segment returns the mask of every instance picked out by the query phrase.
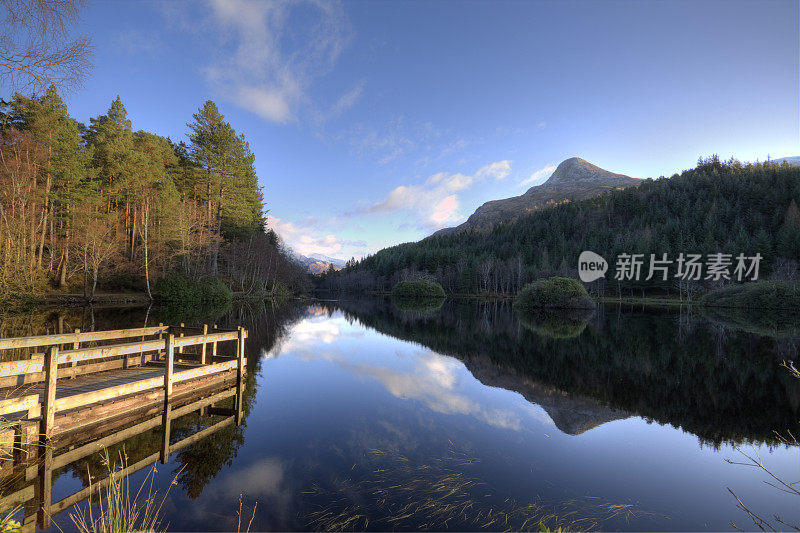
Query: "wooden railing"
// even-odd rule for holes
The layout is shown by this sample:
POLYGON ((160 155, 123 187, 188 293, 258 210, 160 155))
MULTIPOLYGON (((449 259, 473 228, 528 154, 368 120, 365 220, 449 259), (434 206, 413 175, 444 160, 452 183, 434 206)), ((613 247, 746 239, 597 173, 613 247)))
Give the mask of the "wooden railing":
MULTIPOLYGON (((16 421, 12 427, 0 431, 0 448, 8 448, 6 440, 11 442, 18 456, 42 460, 37 468, 44 469, 40 488, 46 499, 41 499, 40 527, 49 527, 49 513, 60 511, 86 495, 86 490, 52 506, 49 499, 52 470, 121 440, 133 434, 158 425, 164 426, 160 455, 163 463, 176 448, 185 446, 229 423, 241 424, 244 386, 246 329, 240 327, 235 330, 220 330, 215 327, 187 328, 182 324, 178 327, 158 327, 0 339, 0 351, 22 348, 44 347, 45 351, 26 360, 0 362, 0 389, 7 388, 7 398, 0 400, 0 418, 16 421), (235 375, 234 409, 216 410, 213 414, 225 414, 226 419, 176 444, 170 444, 171 420, 198 408, 204 409, 223 397, 213 393, 213 387, 233 381, 235 375), (106 387, 99 380, 98 390, 57 397, 59 380, 89 373, 139 366, 154 362, 163 364, 163 375, 106 387), (155 409, 156 416, 131 428, 53 457, 54 439, 69 440, 89 426, 104 430, 126 417, 136 417, 155 409), (232 358, 218 353, 218 343, 236 343, 232 358), (96 346, 80 346, 85 342, 127 340, 139 337, 138 341, 96 346), (188 398, 196 398, 199 393, 202 399, 188 406, 173 408, 188 398), (36 386, 41 392, 31 393, 18 385, 36 386), (183 350, 189 347, 199 347, 198 353, 190 354, 183 350), (176 363, 184 368, 176 372, 176 363), (200 334, 190 334, 192 329, 200 334)), ((1 499, 5 503, 27 498, 30 488, 1 499)), ((149 459, 127 468, 134 471, 153 461, 149 459)))
POLYGON ((117 479, 127 476, 157 462, 166 463, 170 454, 203 439, 225 427, 238 423, 237 417, 231 410, 214 408, 214 404, 233 398, 236 405, 238 392, 237 386, 212 389, 200 398, 170 410, 169 416, 165 417, 161 414, 140 418, 132 425, 98 439, 94 434, 87 434, 84 439, 67 447, 51 446, 39 449, 37 460, 24 467, 24 473, 20 475, 20 482, 0 498, 0 516, 20 505, 25 516, 21 518, 22 531, 34 532, 37 522, 42 529, 50 527, 51 517, 85 500, 110 483, 110 477, 99 478, 89 486, 56 502, 51 501, 53 472, 75 462, 148 431, 162 427, 163 434, 168 434, 174 420, 194 412, 222 415, 222 419, 199 431, 175 443, 169 443, 169 439, 163 439, 156 451, 114 473, 117 479))
POLYGON ((29 360, 0 363, 0 380, 16 379, 20 376, 34 376, 20 381, 27 383, 44 382, 44 393, 16 395, 0 400, 0 418, 24 412, 27 419, 41 417, 41 433, 45 439, 51 438, 56 413, 71 410, 104 401, 163 388, 164 400, 168 403, 174 384, 236 369, 239 381, 245 368, 244 345, 246 331, 241 327, 236 330, 208 333, 208 326, 204 326, 200 335, 175 337, 167 326, 84 333, 60 334, 28 338, 0 339, 0 350, 23 347, 48 346, 42 357, 33 357, 29 360), (130 361, 119 359, 99 365, 74 365, 87 362, 137 354, 142 356, 141 364, 163 357, 165 371, 163 377, 145 379, 61 398, 56 397, 58 379, 84 373, 127 367, 130 361), (175 372, 175 356, 188 346, 201 346, 199 365, 189 370, 175 372), (158 335, 164 338, 103 346, 79 348, 61 351, 58 345, 95 341, 149 336, 158 335), (209 363, 206 356, 208 343, 212 345, 211 360, 217 360, 217 343, 236 341, 235 357, 221 362, 209 363), (69 368, 58 368, 67 363, 69 368))

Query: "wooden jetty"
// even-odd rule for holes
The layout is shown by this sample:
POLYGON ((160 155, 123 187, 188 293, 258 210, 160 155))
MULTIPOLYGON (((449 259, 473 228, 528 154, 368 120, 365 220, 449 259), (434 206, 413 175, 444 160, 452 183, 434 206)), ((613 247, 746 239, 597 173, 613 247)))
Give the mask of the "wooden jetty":
POLYGON ((166 462, 170 454, 211 434, 228 425, 241 423, 246 360, 244 347, 247 334, 244 328, 186 327, 182 324, 107 331, 86 332, 0 339, 0 358, 25 357, 18 360, 0 362, 0 419, 4 420, 0 433, 0 514, 19 506, 24 508, 23 531, 34 531, 37 523, 42 530, 50 527, 50 517, 88 497, 91 491, 108 484, 107 478, 55 503, 51 502, 52 471, 146 431, 161 427, 160 451, 128 467, 120 475, 128 475, 160 460, 166 462), (176 443, 169 442, 172 420, 193 412, 210 417, 210 426, 176 443), (219 403, 233 405, 227 408, 217 407, 219 403))

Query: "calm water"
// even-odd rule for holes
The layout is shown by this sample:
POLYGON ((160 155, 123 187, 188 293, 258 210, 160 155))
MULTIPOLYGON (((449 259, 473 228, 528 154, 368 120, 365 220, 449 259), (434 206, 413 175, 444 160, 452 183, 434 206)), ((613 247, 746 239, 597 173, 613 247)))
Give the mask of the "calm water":
MULTIPOLYGON (((256 373, 249 375, 245 423, 240 427, 229 427, 171 456, 168 465, 158 465, 154 484, 163 492, 177 475, 164 507, 171 530, 236 530, 240 494, 245 524, 253 516, 252 530, 358 529, 381 530, 437 529, 470 530, 538 529, 539 519, 552 527, 634 530, 728 530, 731 521, 748 530, 754 527, 728 489, 758 515, 800 524, 800 498, 766 485, 768 474, 756 468, 727 463, 746 460, 738 451, 758 455, 774 474, 791 483, 800 480, 798 447, 785 445, 777 435, 799 434, 800 384, 778 363, 797 356, 799 340, 788 335, 765 336, 730 323, 711 321, 687 312, 607 307, 591 315, 517 317, 507 305, 496 303, 447 302, 440 310, 400 310, 383 299, 353 302, 319 302, 273 312, 242 309, 216 320, 246 324, 251 331, 246 351, 256 373)), ((85 487, 88 471, 103 473, 99 456, 64 468, 54 483, 53 502, 85 487)), ((165 318, 135 310, 126 314, 100 313, 94 318, 99 328, 157 322, 165 318)), ((158 429, 125 442, 129 464, 158 450, 160 438, 158 429)), ((214 422, 191 414, 173 425, 173 442, 214 422)), ((65 317, 69 327, 88 321, 87 314, 65 317)), ((140 486, 148 470, 129 477, 132 488, 140 486)), ((72 530, 66 512, 54 519, 66 531, 72 530)))

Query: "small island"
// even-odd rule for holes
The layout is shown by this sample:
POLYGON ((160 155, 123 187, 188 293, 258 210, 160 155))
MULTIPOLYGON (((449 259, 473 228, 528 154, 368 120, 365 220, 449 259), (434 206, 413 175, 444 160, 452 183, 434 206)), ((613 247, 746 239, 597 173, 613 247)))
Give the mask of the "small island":
POLYGON ((582 283, 575 279, 564 277, 552 277, 535 281, 522 288, 514 301, 514 307, 523 311, 538 309, 592 309, 596 306, 595 302, 591 299, 582 283))
POLYGON ((440 300, 446 297, 443 287, 437 282, 421 278, 404 280, 399 282, 392 288, 391 295, 394 299, 403 300, 440 300))

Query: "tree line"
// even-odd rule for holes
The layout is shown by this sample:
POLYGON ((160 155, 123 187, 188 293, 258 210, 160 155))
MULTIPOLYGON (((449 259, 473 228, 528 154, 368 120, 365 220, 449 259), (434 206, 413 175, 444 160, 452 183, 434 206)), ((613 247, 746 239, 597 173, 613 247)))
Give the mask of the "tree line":
POLYGON ((318 280, 318 288, 335 291, 388 291, 397 281, 411 277, 435 278, 451 294, 514 294, 525 284, 535 279, 557 275, 577 277, 578 255, 585 250, 591 250, 603 256, 609 263, 609 273, 588 287, 594 294, 670 293, 692 298, 699 292, 724 284, 726 280, 643 279, 614 280, 614 258, 625 253, 675 257, 680 253, 749 255, 762 254, 760 276, 791 280, 797 276, 800 249, 800 167, 770 163, 744 164, 736 160, 722 161, 716 156, 698 160, 697 167, 668 178, 648 179, 637 187, 614 191, 592 199, 564 203, 497 226, 490 232, 468 231, 429 238, 384 249, 359 261, 351 261, 343 271, 327 273, 318 280))
POLYGON ((305 273, 288 258, 277 235, 266 228, 264 200, 255 169, 255 158, 244 135, 237 133, 212 101, 207 101, 188 122, 188 142, 179 142, 145 131, 135 131, 119 96, 103 115, 91 118, 87 126, 72 118, 54 86, 39 96, 16 94, 10 102, 0 101, 0 296, 39 293, 57 289, 93 296, 97 290, 140 290, 152 297, 157 279, 178 274, 192 279, 215 278, 224 280, 234 291, 254 293, 282 285, 297 292, 307 284, 305 273))

